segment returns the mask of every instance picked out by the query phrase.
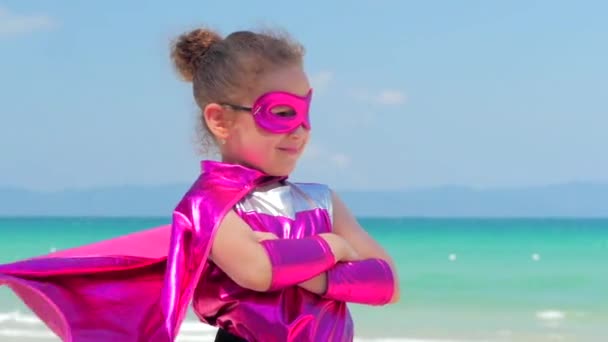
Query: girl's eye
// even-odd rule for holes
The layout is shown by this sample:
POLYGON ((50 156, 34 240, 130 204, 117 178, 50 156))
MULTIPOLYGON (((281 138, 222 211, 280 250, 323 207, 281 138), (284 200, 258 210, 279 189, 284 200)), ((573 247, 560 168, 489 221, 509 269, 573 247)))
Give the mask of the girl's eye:
POLYGON ((284 117, 292 117, 296 115, 296 113, 294 109, 288 106, 276 106, 271 109, 271 113, 277 116, 284 117))

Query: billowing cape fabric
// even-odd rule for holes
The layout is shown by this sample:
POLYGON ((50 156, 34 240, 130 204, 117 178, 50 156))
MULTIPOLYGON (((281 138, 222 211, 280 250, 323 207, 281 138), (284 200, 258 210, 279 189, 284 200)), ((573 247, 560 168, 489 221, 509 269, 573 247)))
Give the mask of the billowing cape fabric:
POLYGON ((276 179, 257 171, 240 166, 205 160, 202 165, 204 171, 181 200, 174 211, 171 225, 162 226, 83 246, 11 263, 0 265, 0 285, 8 285, 35 314, 55 333, 64 341, 92 341, 159 342, 174 341, 210 252, 211 242, 222 218, 236 203, 257 186, 276 179))

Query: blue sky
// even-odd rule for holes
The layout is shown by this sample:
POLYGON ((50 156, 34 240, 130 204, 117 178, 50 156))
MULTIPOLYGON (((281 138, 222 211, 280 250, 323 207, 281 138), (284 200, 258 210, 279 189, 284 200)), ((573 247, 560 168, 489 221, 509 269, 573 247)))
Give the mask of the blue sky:
POLYGON ((377 1, 307 1, 180 1, 170 2, 80 1, 0 1, 0 186, 45 190, 136 184, 190 183, 197 174, 201 156, 196 153, 194 126, 196 111, 189 84, 179 80, 168 57, 170 40, 181 33, 204 24, 215 28, 225 35, 235 30, 271 26, 286 29, 307 47, 306 68, 316 89, 312 112, 313 140, 292 179, 323 182, 340 189, 393 189, 460 184, 477 188, 514 187, 571 182, 608 182, 608 43, 607 2, 595 1, 377 1))

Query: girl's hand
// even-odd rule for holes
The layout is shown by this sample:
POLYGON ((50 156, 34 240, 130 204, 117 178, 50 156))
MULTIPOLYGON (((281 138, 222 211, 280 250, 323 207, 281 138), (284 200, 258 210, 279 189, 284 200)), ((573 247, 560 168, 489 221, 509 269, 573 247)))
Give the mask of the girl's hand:
POLYGON ((338 235, 333 233, 322 233, 318 235, 323 238, 329 245, 337 261, 355 261, 361 259, 359 255, 356 251, 345 239, 338 235))
POLYGON ((341 261, 355 261, 362 260, 362 258, 356 250, 345 240, 345 245, 346 250, 344 259, 341 261))

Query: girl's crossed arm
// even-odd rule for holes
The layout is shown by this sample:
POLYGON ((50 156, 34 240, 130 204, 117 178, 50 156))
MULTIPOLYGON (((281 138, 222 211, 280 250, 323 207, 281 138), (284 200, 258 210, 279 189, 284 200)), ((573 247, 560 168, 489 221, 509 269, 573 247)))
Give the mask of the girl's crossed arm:
POLYGON ((301 287, 325 297, 343 301, 374 305, 379 305, 398 302, 400 297, 399 280, 395 263, 385 250, 363 229, 340 198, 332 192, 333 214, 333 232, 344 238, 358 254, 361 260, 346 262, 340 262, 322 274, 299 284, 301 287))
POLYGON ((231 210, 224 218, 220 225, 213 241, 210 257, 212 261, 234 281, 242 287, 261 292, 274 290, 295 285, 320 274, 326 271, 338 262, 344 260, 351 260, 353 252, 349 245, 338 235, 331 233, 326 233, 303 239, 267 239, 260 241, 259 237, 244 220, 231 210))

